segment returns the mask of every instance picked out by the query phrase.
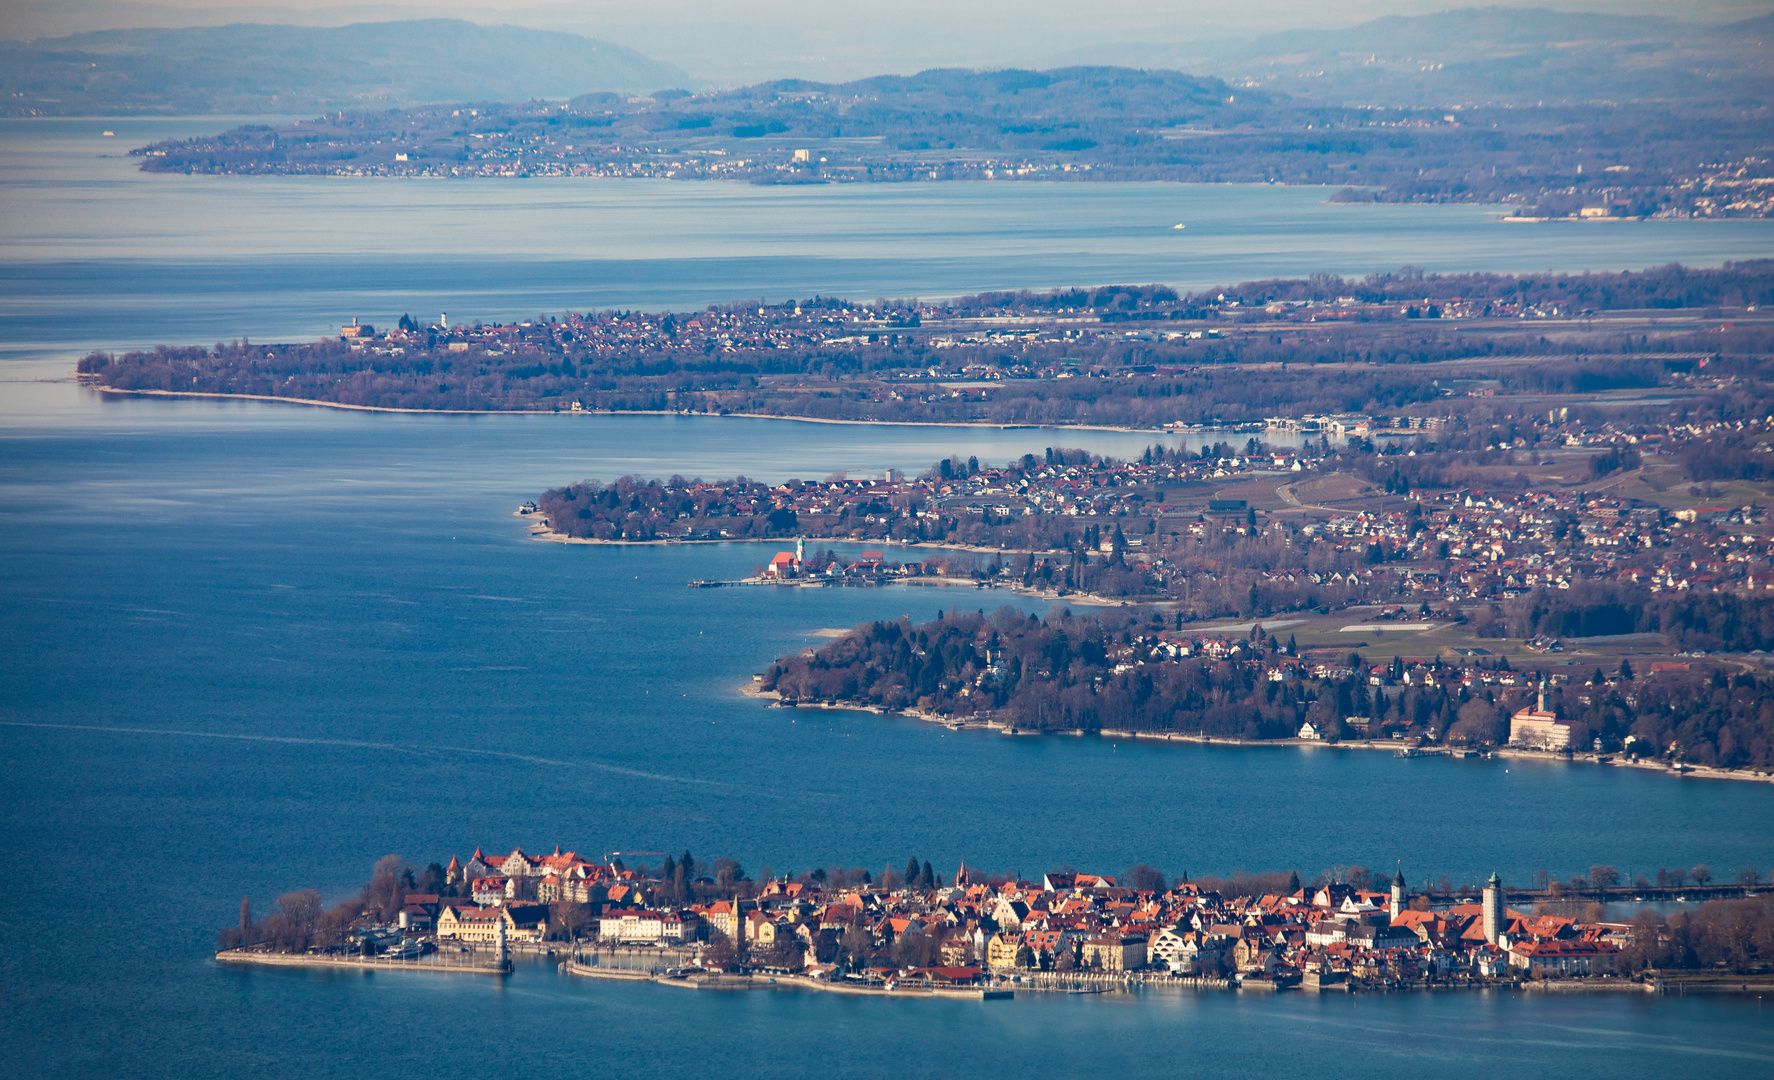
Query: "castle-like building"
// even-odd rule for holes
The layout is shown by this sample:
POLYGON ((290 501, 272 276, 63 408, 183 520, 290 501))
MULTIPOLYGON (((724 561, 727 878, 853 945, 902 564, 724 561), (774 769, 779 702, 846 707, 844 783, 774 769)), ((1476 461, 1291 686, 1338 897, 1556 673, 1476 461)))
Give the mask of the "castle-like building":
POLYGON ((1510 724, 1509 745, 1525 748, 1558 751, 1580 749, 1588 737, 1586 725, 1570 723, 1559 718, 1555 711, 1549 709, 1547 699, 1547 684, 1543 678, 1539 688, 1537 707, 1525 707, 1512 715, 1510 724))

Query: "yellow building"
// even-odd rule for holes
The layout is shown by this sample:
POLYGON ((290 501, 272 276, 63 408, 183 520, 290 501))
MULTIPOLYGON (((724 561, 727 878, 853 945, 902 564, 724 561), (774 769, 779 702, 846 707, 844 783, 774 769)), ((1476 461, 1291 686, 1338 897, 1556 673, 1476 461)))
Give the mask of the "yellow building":
POLYGON ((548 907, 540 904, 516 904, 474 908, 460 908, 446 904, 438 916, 436 934, 441 939, 453 939, 471 943, 492 945, 498 941, 500 923, 504 924, 505 940, 540 942, 547 931, 548 907))
POLYGON ((1016 967, 1016 955, 1023 943, 1020 935, 1000 932, 990 938, 987 945, 987 966, 995 970, 1010 970, 1016 967))
POLYGON ((713 930, 732 941, 738 942, 740 918, 736 910, 736 904, 726 901, 720 901, 699 912, 707 925, 713 930))
POLYGON ((1086 966, 1106 971, 1123 971, 1134 970, 1145 966, 1147 959, 1147 938, 1139 935, 1110 933, 1087 939, 1082 944, 1081 959, 1086 966))

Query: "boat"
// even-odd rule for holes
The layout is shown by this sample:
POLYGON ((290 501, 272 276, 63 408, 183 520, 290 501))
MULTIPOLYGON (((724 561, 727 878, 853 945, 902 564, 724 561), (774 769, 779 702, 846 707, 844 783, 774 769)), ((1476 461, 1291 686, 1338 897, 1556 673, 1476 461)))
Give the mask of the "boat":
POLYGON ((1173 230, 1182 230, 1186 227, 1183 223, 1179 223, 1173 226, 1173 230))

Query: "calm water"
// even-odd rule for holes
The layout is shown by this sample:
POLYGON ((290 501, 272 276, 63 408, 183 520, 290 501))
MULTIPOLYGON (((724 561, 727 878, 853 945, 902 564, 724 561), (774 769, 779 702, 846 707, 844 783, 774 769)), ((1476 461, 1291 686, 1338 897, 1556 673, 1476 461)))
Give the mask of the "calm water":
MULTIPOLYGON (((816 642, 819 628, 1008 599, 969 591, 688 591, 687 578, 744 573, 770 550, 753 544, 667 549, 570 548, 530 542, 510 508, 545 485, 583 476, 746 473, 769 479, 920 466, 951 450, 995 460, 1062 442, 1125 455, 1150 439, 1105 433, 842 427, 717 419, 384 416, 234 403, 105 400, 52 377, 83 344, 322 330, 340 297, 413 252, 414 296, 429 300, 493 232, 500 189, 142 179, 91 154, 84 125, 6 133, 1 304, 13 349, 0 390, 0 831, 16 854, 15 897, 0 920, 0 1075, 429 1075, 488 1053, 515 1074, 616 1065, 660 1075, 746 1070, 797 1075, 974 1075, 1009 1066, 1061 1073, 1286 1070, 1309 1076, 1382 1074, 1765 1076, 1774 1051, 1767 1012, 1758 1003, 1419 997, 1361 1001, 1162 996, 999 1003, 860 1002, 813 995, 709 995, 567 983, 538 967, 505 981, 218 971, 205 952, 244 894, 263 912, 278 891, 310 884, 339 899, 388 851, 424 861, 520 845, 734 854, 752 872, 926 859, 1035 874, 1063 861, 1114 872, 1137 860, 1180 871, 1402 864, 1408 875, 1569 874, 1601 860, 1631 871, 1706 861, 1720 878, 1774 862, 1774 790, 1572 766, 1415 761, 1352 752, 1134 747, 1093 740, 1012 740, 860 715, 784 715, 741 700, 733 690, 774 656, 816 642), (346 250, 288 278, 251 245, 282 251, 346 250), (426 235, 442 199, 461 200, 455 240, 426 235), (230 237, 255 210, 279 226, 270 238, 230 237)), ((1027 284, 1087 247, 1137 278, 1162 261, 1152 241, 1108 228, 1146 200, 1212 199, 1254 237, 1256 200, 1325 223, 1327 210, 1291 191, 1083 190, 820 192, 795 196, 657 186, 572 189, 600 203, 618 237, 589 254, 635 261, 620 286, 651 303, 729 296, 749 279, 742 265, 692 258, 695 220, 712 250, 749 252, 765 270, 812 282, 856 247, 856 277, 797 291, 848 291, 865 277, 957 292, 969 258, 1027 284), (1001 247, 918 241, 966 218, 1001 247), (632 241, 651 227, 676 265, 655 265, 632 241), (771 238, 798 215, 845 231, 771 238), (986 199, 998 225, 971 221, 966 199, 986 199), (727 198, 729 218, 694 207, 727 198)), ((518 255, 463 278, 475 296, 525 295, 561 247, 515 215, 518 255)), ((1457 255, 1461 219, 1426 215, 1404 234, 1457 255)), ((1326 250, 1356 251, 1363 234, 1329 232, 1326 250)))
POLYGON ((754 297, 955 295, 984 289, 1043 288, 1115 281, 1164 281, 1185 289, 1319 271, 1357 275, 1413 264, 1432 270, 1530 271, 1638 268, 1675 261, 1709 265, 1774 253, 1774 221, 1682 222, 1532 227, 1499 225, 1492 207, 1329 205, 1325 189, 1227 185, 937 184, 754 187, 740 184, 566 180, 427 181, 143 176, 126 151, 151 140, 216 130, 218 120, 0 121, 0 351, 66 341, 68 348, 317 336, 355 316, 381 325, 403 312, 500 321, 571 309, 687 307, 754 297))

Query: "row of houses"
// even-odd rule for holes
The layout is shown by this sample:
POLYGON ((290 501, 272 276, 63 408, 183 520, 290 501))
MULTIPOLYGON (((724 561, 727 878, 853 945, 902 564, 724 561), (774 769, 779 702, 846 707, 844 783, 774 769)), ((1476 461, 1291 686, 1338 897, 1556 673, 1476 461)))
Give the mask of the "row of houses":
MULTIPOLYGON (((617 897, 595 919, 596 937, 606 943, 676 945, 725 940, 816 973, 864 969, 886 976, 916 967, 928 978, 958 980, 977 973, 1041 970, 1170 975, 1241 974, 1283 979, 1308 977, 1320 983, 1498 978, 1517 972, 1569 975, 1608 974, 1631 934, 1629 925, 1523 913, 1506 907, 1502 882, 1494 875, 1474 901, 1436 907, 1410 893, 1400 873, 1383 892, 1337 882, 1270 896, 1226 896, 1185 881, 1163 889, 1133 889, 1102 875, 1052 872, 1038 882, 983 877, 963 865, 950 883, 888 890, 865 883, 830 889, 814 881, 772 881, 752 896, 672 909, 653 908, 638 902, 655 884, 631 879, 606 886, 617 897)), ((548 931, 548 905, 501 897, 494 903, 409 897, 409 911, 431 902, 437 937, 473 943, 540 941, 548 931)), ((468 865, 493 865, 478 854, 468 865)), ((498 868, 519 870, 509 857, 498 868)))

